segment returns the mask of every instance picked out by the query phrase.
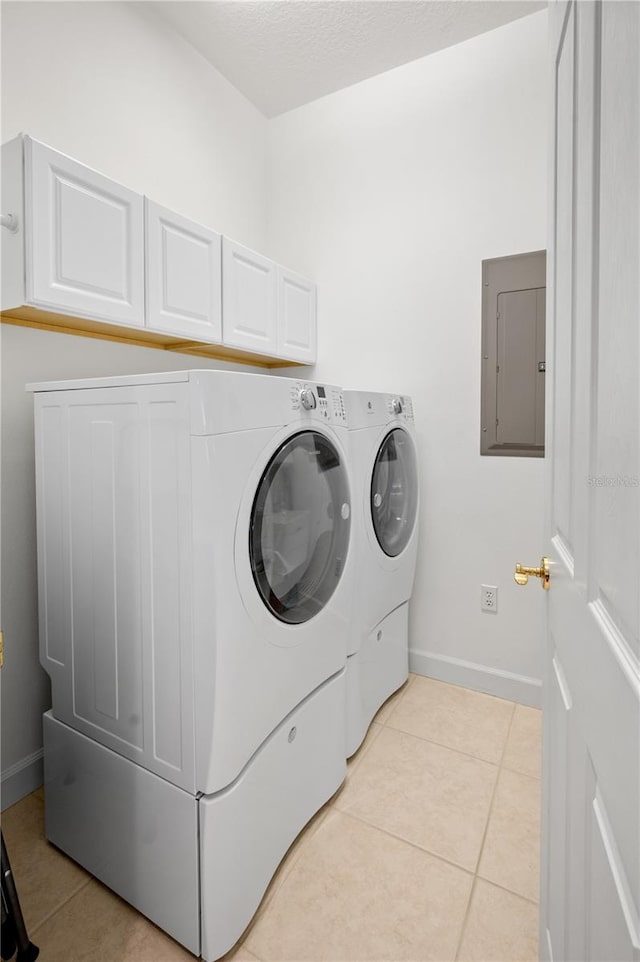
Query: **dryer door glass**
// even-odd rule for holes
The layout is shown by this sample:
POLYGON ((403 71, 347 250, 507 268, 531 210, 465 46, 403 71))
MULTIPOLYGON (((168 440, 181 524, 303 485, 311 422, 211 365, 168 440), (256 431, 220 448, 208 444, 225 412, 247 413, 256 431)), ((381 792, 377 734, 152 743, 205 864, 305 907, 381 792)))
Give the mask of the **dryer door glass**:
POLYGON ((306 431, 290 437, 271 459, 260 481, 253 505, 249 537, 250 559, 254 580, 265 604, 276 617, 289 624, 299 624, 308 621, 326 605, 339 581, 345 565, 350 533, 350 509, 347 473, 337 450, 328 438, 318 432, 306 431))
POLYGON ((370 497, 373 527, 378 541, 385 554, 392 557, 399 555, 407 545, 412 533, 416 519, 418 495, 417 467, 414 447, 411 437, 402 429, 398 428, 391 431, 385 438, 378 452, 373 471, 370 497))

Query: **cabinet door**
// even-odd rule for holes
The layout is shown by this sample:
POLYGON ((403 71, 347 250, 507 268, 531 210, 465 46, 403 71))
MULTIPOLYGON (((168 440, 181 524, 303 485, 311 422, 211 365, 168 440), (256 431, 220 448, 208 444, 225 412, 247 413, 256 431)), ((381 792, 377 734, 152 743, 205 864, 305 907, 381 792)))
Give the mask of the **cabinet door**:
POLYGON ((277 349, 277 276, 275 262, 225 237, 223 241, 223 339, 225 344, 266 354, 275 354, 277 349))
POLYGON ((316 359, 316 287, 312 282, 301 276, 279 266, 278 271, 278 321, 277 352, 279 356, 312 364, 316 359))
POLYGON ((147 325, 152 328, 192 339, 218 343, 222 340, 221 303, 221 235, 168 210, 147 199, 145 203, 146 247, 146 291, 147 325))
POLYGON ((91 169, 27 137, 25 141, 26 185, 25 197, 27 238, 26 249, 27 300, 32 304, 58 312, 137 326, 144 325, 143 238, 143 200, 141 196, 91 169))

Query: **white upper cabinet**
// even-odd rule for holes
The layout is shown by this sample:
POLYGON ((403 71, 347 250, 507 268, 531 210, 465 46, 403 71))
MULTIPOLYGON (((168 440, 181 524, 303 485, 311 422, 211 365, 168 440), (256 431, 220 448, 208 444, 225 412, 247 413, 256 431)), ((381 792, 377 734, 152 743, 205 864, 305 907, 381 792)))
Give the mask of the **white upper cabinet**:
POLYGON ((221 235, 210 229, 199 225, 147 199, 145 208, 146 228, 146 287, 147 325, 154 330, 180 335, 193 340, 218 343, 222 340, 221 259, 221 235))
POLYGON ((68 312, 91 319, 105 320, 135 326, 144 326, 144 264, 143 197, 68 157, 25 136, 26 299, 29 303, 59 313, 68 312))
POLYGON ((279 265, 278 270, 278 309, 277 354, 285 358, 309 364, 314 363, 316 358, 316 286, 309 280, 279 265))
POLYGON ((311 364, 316 361, 316 287, 311 281, 283 267, 277 265, 271 260, 225 237, 223 241, 223 341, 225 345, 254 351, 279 358, 311 364))
POLYGON ((314 364, 316 355, 316 287, 311 281, 277 264, 273 260, 161 206, 71 158, 27 136, 21 135, 1 146, 2 212, 0 312, 11 322, 55 326, 88 334, 109 336, 272 367, 280 362, 314 364), (108 325, 120 325, 115 333, 108 325))
POLYGON ((223 340, 225 345, 272 355, 277 354, 277 275, 276 264, 269 259, 225 237, 223 241, 223 340))

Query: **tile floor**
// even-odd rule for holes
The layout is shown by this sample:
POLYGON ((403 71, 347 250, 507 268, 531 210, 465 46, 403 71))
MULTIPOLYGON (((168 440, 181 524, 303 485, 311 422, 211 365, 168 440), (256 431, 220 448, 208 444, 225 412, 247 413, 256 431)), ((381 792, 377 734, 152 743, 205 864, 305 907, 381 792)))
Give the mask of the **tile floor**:
MULTIPOLYGON (((226 958, 228 962, 424 962, 428 960, 466 960, 518 962, 537 959, 539 807, 540 781, 540 712, 510 702, 412 675, 406 685, 381 708, 361 749, 350 762, 346 783, 305 829, 288 852, 241 942, 226 958)), ((186 962, 194 957, 44 840, 43 831, 43 792, 41 788, 3 813, 2 824, 30 935, 40 947, 42 962, 186 962)))

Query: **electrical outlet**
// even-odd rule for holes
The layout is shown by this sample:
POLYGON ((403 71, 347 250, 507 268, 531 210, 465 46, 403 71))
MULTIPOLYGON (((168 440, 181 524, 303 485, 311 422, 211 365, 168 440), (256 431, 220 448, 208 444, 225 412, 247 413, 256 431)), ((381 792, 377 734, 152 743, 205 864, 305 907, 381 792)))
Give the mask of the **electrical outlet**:
POLYGON ((481 585, 481 610, 497 613, 498 601, 498 590, 497 586, 487 585, 481 585))

